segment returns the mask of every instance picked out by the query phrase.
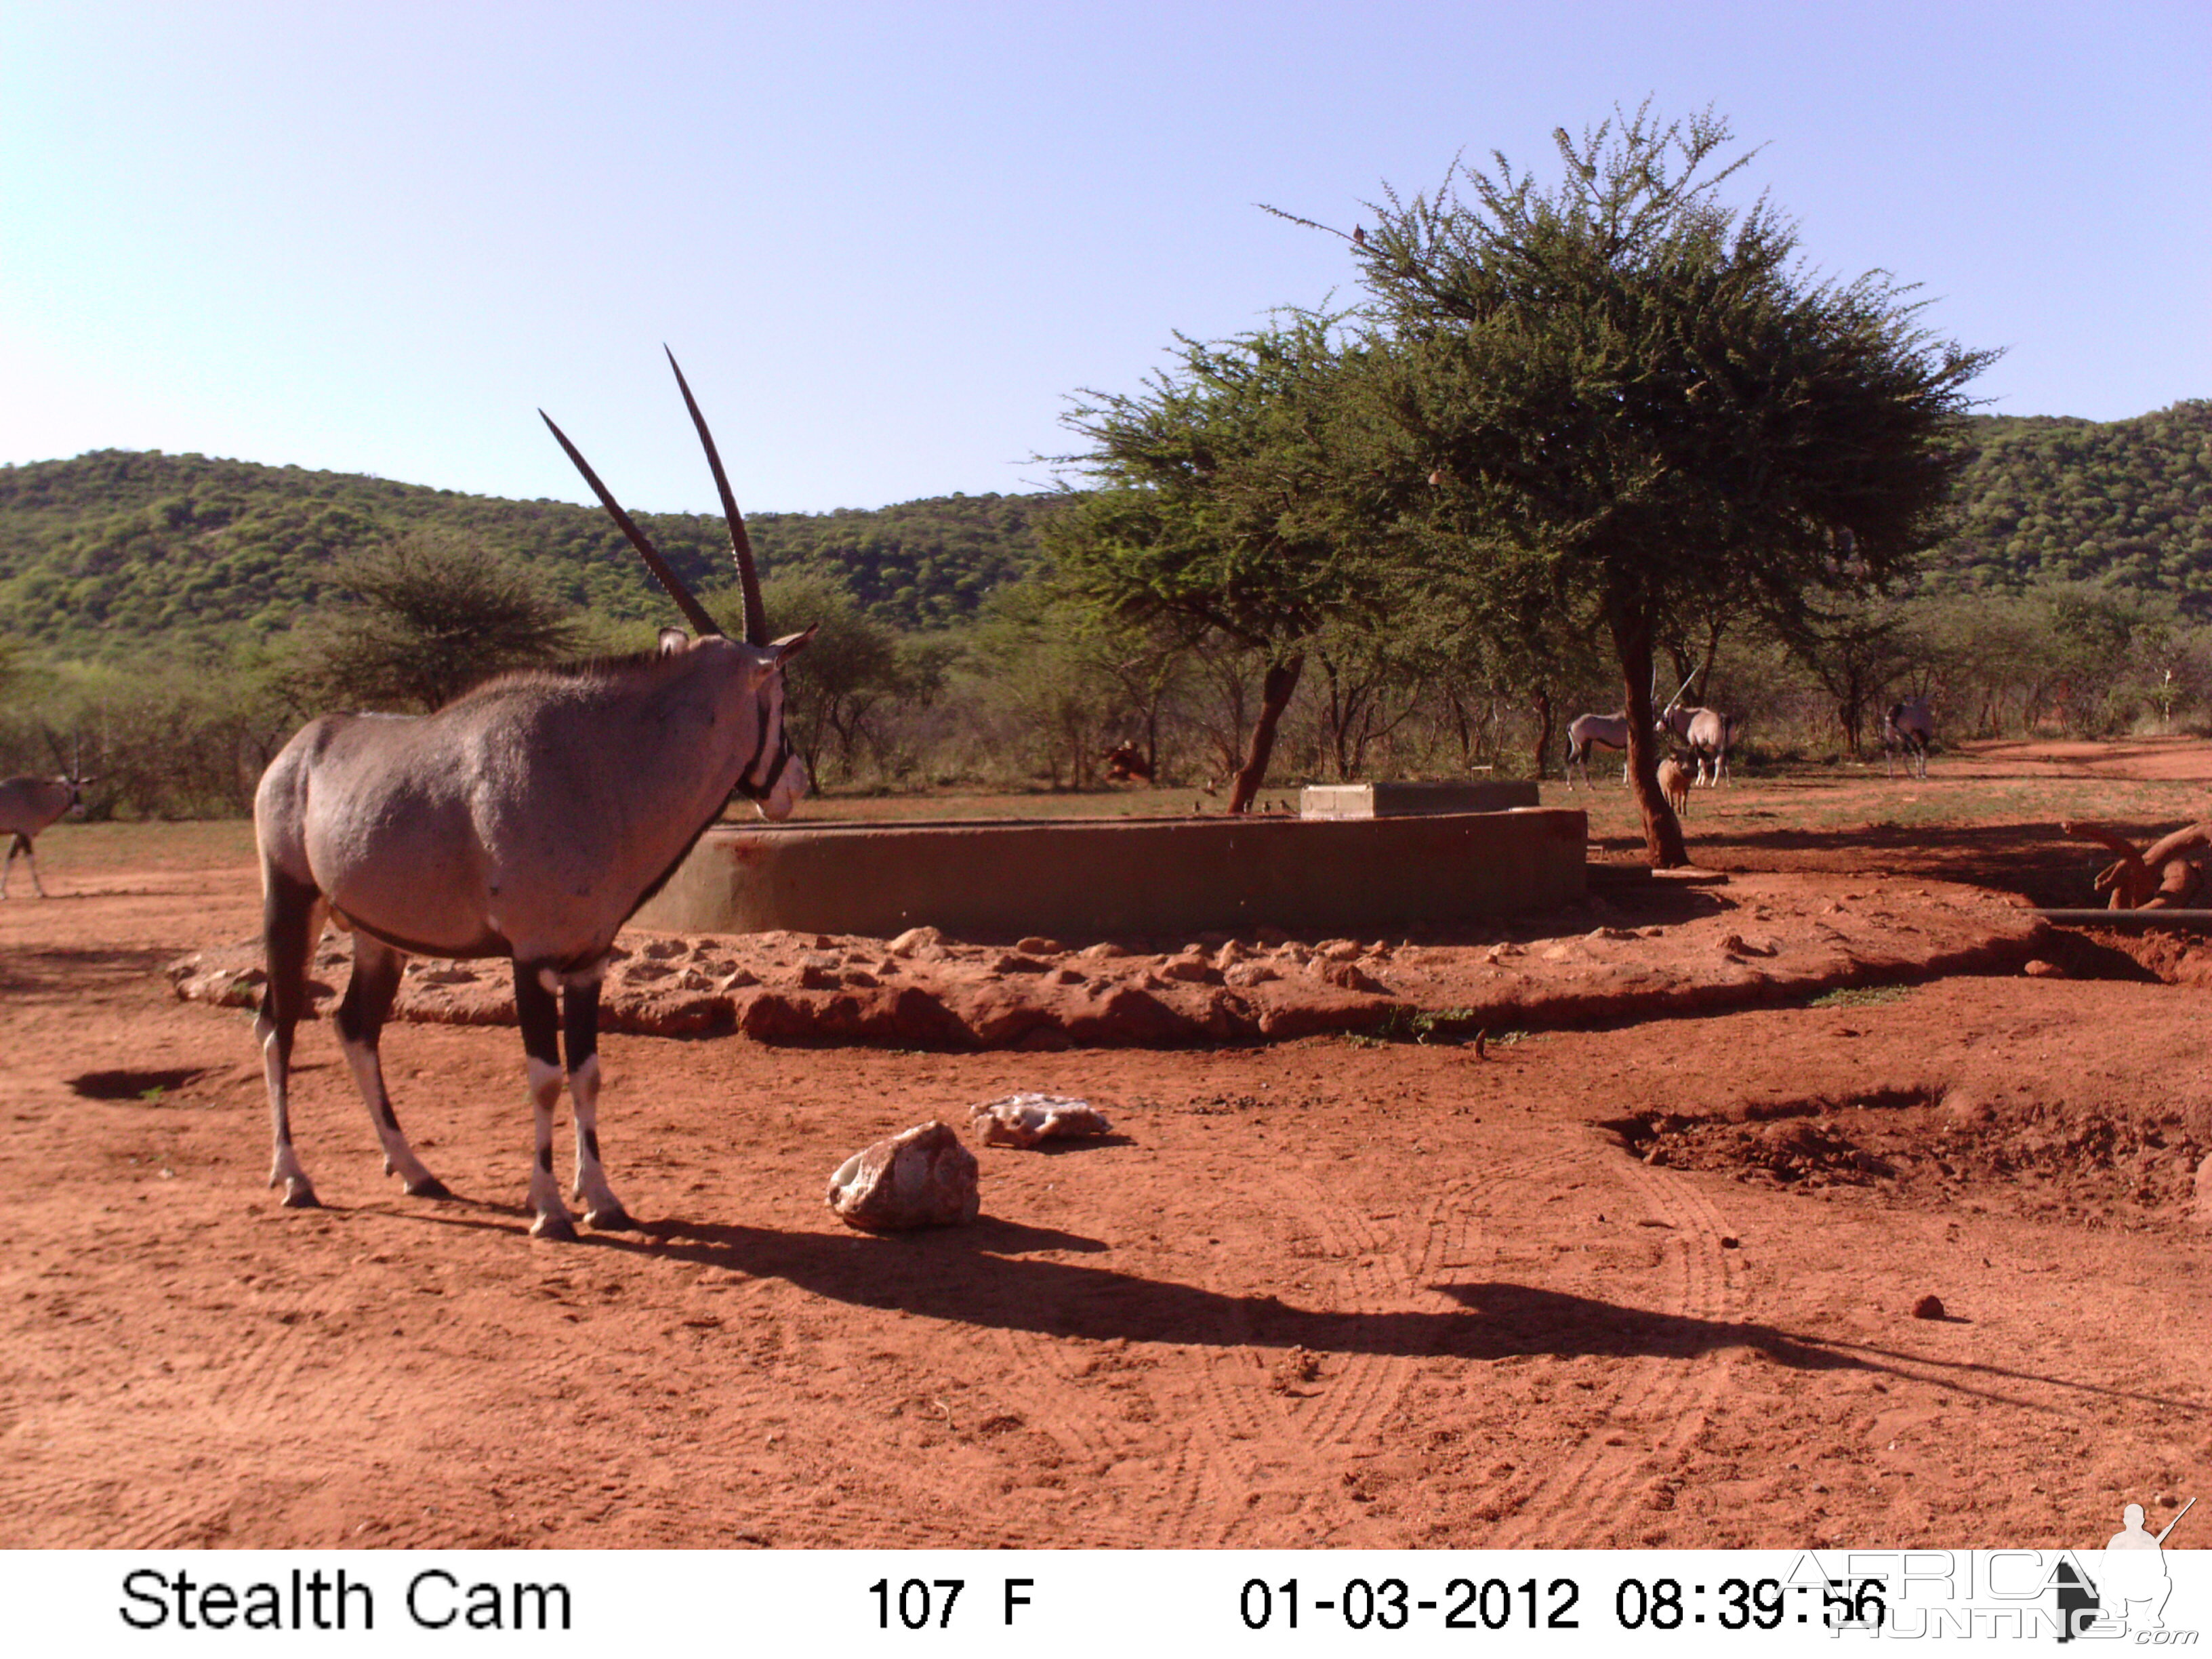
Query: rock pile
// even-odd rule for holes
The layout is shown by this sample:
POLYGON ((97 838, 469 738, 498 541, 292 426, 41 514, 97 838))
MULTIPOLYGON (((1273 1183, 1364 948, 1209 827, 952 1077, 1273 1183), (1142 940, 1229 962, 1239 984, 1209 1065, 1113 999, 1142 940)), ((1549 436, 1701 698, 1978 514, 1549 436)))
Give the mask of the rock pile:
MULTIPOLYGON (((1411 1029, 1416 1015, 1448 1016, 1453 1029, 1525 1029, 1793 1000, 1832 988, 2021 966, 2051 935, 2032 914, 1972 889, 1852 879, 1848 892, 1825 877, 1752 874, 1705 878, 1695 890, 1654 882, 1642 896, 1599 895, 1558 914, 1460 927, 1433 942, 1341 938, 1304 941, 1267 927, 1184 940, 1068 944, 1030 936, 1010 946, 955 941, 925 926, 885 939, 781 932, 739 936, 673 937, 625 932, 610 964, 601 999, 603 1030, 661 1036, 744 1035, 768 1043, 868 1045, 937 1050, 1179 1046, 1290 1039, 1325 1033, 1411 1029)), ((399 1019, 465 1024, 514 1023, 511 970, 506 962, 410 960, 394 1011, 399 1019)), ((192 953, 167 969, 177 995, 234 1007, 258 1003, 262 975, 258 940, 192 953)), ((327 934, 311 966, 313 1000, 325 1012, 349 972, 347 941, 327 934)))

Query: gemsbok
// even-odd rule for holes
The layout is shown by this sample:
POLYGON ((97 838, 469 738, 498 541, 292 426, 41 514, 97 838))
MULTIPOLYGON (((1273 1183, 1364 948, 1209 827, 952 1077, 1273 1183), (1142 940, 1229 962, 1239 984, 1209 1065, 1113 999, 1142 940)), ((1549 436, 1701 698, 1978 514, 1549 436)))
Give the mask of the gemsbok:
POLYGON ((1737 718, 1708 708, 1681 704, 1678 700, 1670 702, 1657 719, 1656 734, 1672 734, 1687 745, 1696 761, 1696 787, 1716 787, 1727 777, 1727 757, 1738 726, 1737 718))
POLYGON ((1908 775, 1925 781, 1928 751, 1935 733, 1935 720, 1930 700, 1923 695, 1892 705, 1885 713, 1882 729, 1887 776, 1893 778, 1896 756, 1901 749, 1905 754, 1908 775))
POLYGON ((782 732, 783 664, 815 630, 770 641, 749 541, 707 426, 678 368, 677 378, 720 489, 744 602, 744 640, 728 639, 549 417, 541 416, 651 571, 699 633, 665 629, 657 652, 608 664, 505 673, 424 716, 325 714, 308 722, 270 764, 256 793, 255 821, 263 883, 267 979, 255 1031, 262 1049, 275 1138, 271 1184, 292 1208, 319 1202, 290 1139, 287 1091, 295 1024, 309 1012, 306 975, 325 917, 354 936, 354 967, 334 1023, 384 1152, 386 1168, 413 1196, 447 1195, 402 1134, 381 1073, 379 1043, 410 953, 464 958, 509 957, 535 1121, 532 1233, 565 1240, 575 1236, 554 1173, 552 1126, 565 1064, 576 1127, 574 1194, 595 1229, 634 1225, 605 1176, 597 1133, 599 988, 617 929, 667 879, 736 790, 772 819, 787 817, 808 783, 782 732))
POLYGON ((1575 718, 1569 725, 1565 770, 1569 789, 1572 789, 1575 769, 1581 768, 1584 785, 1592 788, 1586 762, 1592 745, 1622 750, 1624 757, 1623 782, 1627 781, 1626 753, 1629 738, 1628 719, 1625 712, 1611 715, 1584 714, 1575 718))
POLYGON ((82 815, 82 789, 97 779, 79 776, 73 771, 51 778, 21 775, 0 781, 0 834, 11 837, 5 863, 0 863, 0 899, 4 899, 13 863, 19 853, 25 857, 37 896, 46 897, 35 861, 33 842, 36 836, 66 815, 82 815))

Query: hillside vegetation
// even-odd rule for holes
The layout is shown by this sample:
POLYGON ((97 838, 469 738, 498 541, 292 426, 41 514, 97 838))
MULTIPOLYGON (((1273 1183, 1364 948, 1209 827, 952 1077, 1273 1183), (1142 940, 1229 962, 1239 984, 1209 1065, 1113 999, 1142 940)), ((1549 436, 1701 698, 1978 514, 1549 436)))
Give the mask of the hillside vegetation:
POLYGON ((2106 422, 2052 417, 1978 417, 1967 440, 1974 453, 1960 487, 1960 527, 1941 560, 1941 575, 1963 584, 2012 592, 2047 581, 2109 580, 2124 587, 2171 593, 2198 618, 2212 616, 2212 401, 2193 400, 2132 419, 2106 422))
MULTIPOLYGON (((529 567, 557 598, 618 620, 664 620, 667 608, 599 508, 483 497, 356 475, 154 452, 102 451, 64 460, 0 468, 0 633, 65 655, 100 656, 149 640, 274 632, 331 597, 330 562, 425 526, 459 532, 529 567)), ((2194 401, 2111 423, 2051 417, 1977 417, 1965 439, 1974 453, 1960 489, 1959 533, 1936 562, 1936 586, 2015 592, 2046 581, 2099 580, 2176 597, 2193 617, 2212 617, 2212 401, 2194 401)), ((872 510, 752 514, 748 525, 765 573, 815 572, 841 580, 872 619, 906 631, 969 620, 986 594, 1031 574, 1040 560, 1036 526, 1057 500, 1053 495, 937 497, 872 510)), ((703 588, 728 580, 726 534, 718 517, 641 514, 639 519, 685 579, 703 588)))
MULTIPOLYGON (((97 656, 159 636, 170 642, 283 628, 331 596, 331 562, 424 528, 456 532, 528 567, 555 597, 616 619, 666 619, 667 605, 599 507, 482 497, 360 476, 154 452, 103 451, 65 460, 0 468, 0 631, 66 655, 97 656)), ((984 495, 933 498, 870 511, 751 514, 747 524, 764 574, 811 571, 837 576, 875 619, 911 630, 966 619, 991 590, 1026 575, 1036 560, 1036 522, 1053 497, 984 495)), ((720 517, 639 514, 640 521, 684 579, 701 589, 730 580, 726 533, 720 517)))
MULTIPOLYGON (((91 806, 98 816, 186 816, 245 811, 264 766, 305 717, 326 708, 422 708, 443 695, 387 687, 342 649, 394 621, 367 602, 394 557, 481 562, 496 586, 520 570, 585 652, 635 649, 674 612, 597 507, 485 498, 368 477, 190 456, 111 452, 0 470, 0 775, 82 763, 103 778, 91 806)), ((2054 730, 2086 734, 2212 726, 2212 403, 2193 402, 2126 422, 1984 418, 1970 422, 1957 533, 1916 592, 1863 601, 1819 641, 1784 640, 1750 611, 1732 617, 1702 695, 1746 718, 1756 736, 1742 761, 1862 754, 1887 697, 1934 691, 1942 709, 1942 738, 2054 730)), ((775 616, 825 625, 792 677, 792 729, 817 783, 833 789, 1097 787, 1106 750, 1133 742, 1186 806, 1233 772, 1249 738, 1264 663, 1248 643, 1133 623, 1103 625, 1039 580, 1046 523, 1066 496, 948 496, 874 510, 752 517, 775 616)), ((1333 640, 1285 716, 1271 783, 1556 769, 1557 720, 1617 704, 1620 682, 1598 664, 1566 659, 1538 681, 1517 658, 1340 655, 1333 640)), ((735 620, 723 525, 704 515, 643 515, 681 574, 735 620)), ((1674 671, 1687 675, 1711 641, 1670 641, 1674 671)), ((468 673, 495 666, 487 637, 471 628, 468 673)))

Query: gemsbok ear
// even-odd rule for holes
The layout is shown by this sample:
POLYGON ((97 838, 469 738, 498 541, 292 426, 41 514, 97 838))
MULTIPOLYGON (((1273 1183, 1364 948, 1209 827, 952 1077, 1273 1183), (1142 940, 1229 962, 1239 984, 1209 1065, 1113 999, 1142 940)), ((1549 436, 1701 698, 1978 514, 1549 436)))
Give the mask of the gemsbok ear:
POLYGON ((676 654, 689 649, 692 642, 690 636, 681 629, 665 628, 659 631, 657 642, 657 654, 662 656, 676 654))
POLYGON ((811 640, 818 630, 820 625, 817 622, 800 632, 779 638, 770 643, 766 648, 771 657, 771 667, 780 666, 786 659, 803 647, 811 640))

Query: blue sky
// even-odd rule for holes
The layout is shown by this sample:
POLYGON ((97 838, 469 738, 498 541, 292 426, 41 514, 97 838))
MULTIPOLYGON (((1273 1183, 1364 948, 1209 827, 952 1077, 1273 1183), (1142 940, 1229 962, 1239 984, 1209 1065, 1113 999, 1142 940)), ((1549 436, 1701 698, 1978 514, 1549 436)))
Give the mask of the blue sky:
POLYGON ((582 499, 583 489, 535 416, 543 404, 633 507, 708 510, 714 495, 659 349, 672 344, 703 402, 747 510, 815 510, 1046 484, 1069 392, 1133 389, 1179 331, 1210 338, 1260 325, 1270 308, 1354 295, 1341 244, 1259 211, 1262 201, 1349 229, 1383 187, 1431 189, 1457 154, 1504 153, 1550 177, 1553 127, 1580 128, 1648 96, 1668 117, 1715 106, 1759 156, 1731 185, 1741 201, 1764 191, 1799 221, 1808 258, 1832 276, 1881 268, 1922 286, 1938 332, 2008 353, 1976 388, 1996 412, 2118 418, 2212 392, 2212 5, 2190 4, 1401 4, 411 5, 0 3, 0 463, 141 447, 343 470, 484 494, 582 499))

